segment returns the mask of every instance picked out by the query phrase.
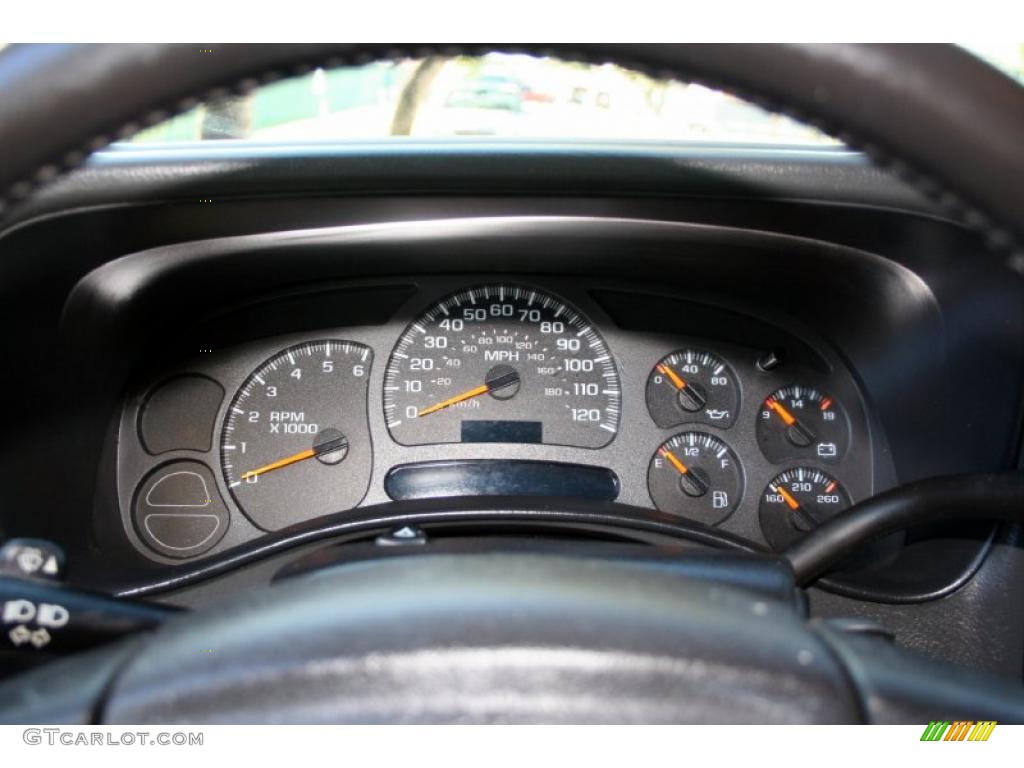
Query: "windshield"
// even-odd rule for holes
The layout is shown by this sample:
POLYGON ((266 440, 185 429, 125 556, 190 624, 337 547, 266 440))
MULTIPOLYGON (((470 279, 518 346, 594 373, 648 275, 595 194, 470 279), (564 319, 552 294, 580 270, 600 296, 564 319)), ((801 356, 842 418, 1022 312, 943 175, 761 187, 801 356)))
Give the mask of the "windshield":
MULTIPOLYGON (((840 142, 820 132, 726 94, 699 85, 656 79, 615 65, 592 65, 524 55, 492 54, 479 57, 427 57, 317 71, 257 88, 250 95, 207 102, 182 115, 141 132, 131 140, 136 143, 237 139, 266 142, 344 141, 404 137, 427 139, 473 138, 539 140, 595 140, 837 146, 840 142)), ((997 50, 973 50, 1024 82, 1024 45, 997 50)))

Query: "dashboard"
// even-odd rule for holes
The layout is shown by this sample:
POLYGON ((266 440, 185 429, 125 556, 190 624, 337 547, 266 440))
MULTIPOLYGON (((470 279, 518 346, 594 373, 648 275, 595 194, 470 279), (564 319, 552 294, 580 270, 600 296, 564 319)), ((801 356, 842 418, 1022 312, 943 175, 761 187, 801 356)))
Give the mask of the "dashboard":
MULTIPOLYGON (((52 540, 66 551, 68 581, 84 589, 195 608, 270 583, 308 557, 378 555, 377 537, 409 525, 427 532, 426 550, 486 551, 501 546, 577 551, 612 544, 680 551, 777 549, 845 506, 917 478, 1014 467, 1019 452, 1023 355, 1017 332, 1024 319, 1018 286, 977 240, 863 162, 844 155, 725 157, 704 153, 603 158, 496 151, 484 170, 475 154, 403 147, 388 168, 412 167, 447 184, 432 194, 351 172, 357 158, 344 154, 251 158, 261 174, 236 174, 218 161, 111 152, 57 186, 0 237, 9 334, 0 340, 20 374, 0 381, 7 403, 2 534, 52 540), (537 189, 536 178, 592 179, 591 193, 537 189)), ((906 645, 974 667, 1017 675, 1024 625, 1008 585, 1024 583, 1011 528, 934 523, 887 540, 806 591, 814 617, 852 617, 886 626, 906 645)))
POLYGON ((143 386, 124 407, 118 439, 118 489, 124 529, 139 552, 160 563, 202 557, 321 516, 390 501, 496 495, 586 498, 652 509, 730 531, 777 549, 873 491, 875 480, 872 438, 862 398, 848 370, 829 350, 763 320, 626 285, 511 275, 497 281, 483 275, 420 278, 405 288, 373 282, 342 287, 318 301, 344 303, 351 292, 403 293, 390 320, 378 326, 328 327, 199 353, 143 386), (624 330, 613 318, 644 326, 644 314, 680 318, 667 333, 624 330))

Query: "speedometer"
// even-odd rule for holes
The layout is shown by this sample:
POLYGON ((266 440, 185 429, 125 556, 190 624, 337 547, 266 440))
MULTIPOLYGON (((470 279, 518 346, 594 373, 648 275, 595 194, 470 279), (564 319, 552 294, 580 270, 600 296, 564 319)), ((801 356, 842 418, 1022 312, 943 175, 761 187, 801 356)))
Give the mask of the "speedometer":
POLYGON ((384 380, 384 413, 392 438, 403 445, 467 442, 472 443, 539 443, 600 449, 614 439, 619 424, 621 389, 615 363, 601 335, 583 315, 549 293, 523 286, 496 283, 464 290, 437 303, 408 326, 391 354, 384 380))

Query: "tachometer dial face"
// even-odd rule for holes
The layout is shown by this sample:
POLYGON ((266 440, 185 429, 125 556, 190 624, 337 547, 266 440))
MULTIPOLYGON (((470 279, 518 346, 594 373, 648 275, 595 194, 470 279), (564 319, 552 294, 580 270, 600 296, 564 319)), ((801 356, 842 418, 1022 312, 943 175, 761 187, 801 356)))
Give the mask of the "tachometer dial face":
POLYGON ((699 422, 725 428, 733 424, 738 414, 740 398, 737 380, 730 367, 717 356, 701 350, 685 349, 670 354, 657 363, 648 378, 646 390, 646 402, 652 418, 660 428, 670 428, 681 424, 699 422))
POLYGON ((809 386, 790 385, 777 390, 767 397, 758 416, 756 430, 758 444, 767 459, 776 463, 793 459, 811 459, 835 463, 844 455, 849 442, 849 425, 841 405, 833 398, 809 386))
POLYGON ((306 343, 285 349, 264 363, 248 377, 229 406, 222 432, 221 459, 224 479, 235 501, 255 524, 266 530, 277 530, 291 523, 348 509, 360 502, 368 486, 371 460, 366 408, 367 382, 372 361, 372 350, 361 344, 331 340, 306 343))
POLYGON ((775 550, 782 550, 802 537, 816 527, 850 506, 850 498, 840 483, 830 475, 816 468, 800 467, 785 471, 773 479, 765 490, 760 503, 759 514, 761 527, 767 541, 775 550))
POLYGON ((391 437, 403 445, 467 442, 494 443, 540 443, 598 449, 610 443, 618 430, 622 392, 616 366, 602 337, 584 316, 553 295, 525 286, 494 284, 461 291, 436 304, 409 325, 391 355, 384 381, 384 412, 391 437))
POLYGON ((651 460, 648 472, 648 486, 651 497, 658 509, 712 525, 720 524, 734 511, 740 500, 743 490, 743 479, 737 456, 723 441, 707 433, 692 431, 674 436, 658 448, 651 460))

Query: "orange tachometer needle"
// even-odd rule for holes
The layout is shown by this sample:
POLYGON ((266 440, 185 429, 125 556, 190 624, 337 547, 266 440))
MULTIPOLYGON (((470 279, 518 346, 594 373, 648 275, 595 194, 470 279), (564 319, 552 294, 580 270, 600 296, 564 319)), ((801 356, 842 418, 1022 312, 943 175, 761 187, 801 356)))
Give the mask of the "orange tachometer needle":
POLYGON ((485 383, 479 386, 452 397, 422 410, 417 413, 417 417, 421 417, 435 412, 464 401, 484 394, 490 391, 490 385, 485 383))
POLYGON ((773 489, 782 496, 788 506, 794 511, 798 510, 800 506, 796 499, 783 487, 781 485, 777 486, 773 486, 773 489))
POLYGON ((263 474, 313 457, 317 455, 316 449, 309 449, 290 456, 246 472, 241 475, 240 479, 243 480, 263 474))
POLYGON ((676 388, 681 390, 686 387, 685 381, 681 378, 669 367, 663 364, 659 364, 656 369, 669 379, 676 387, 676 388))
POLYGON ((792 426, 796 423, 796 419, 787 409, 775 400, 768 400, 767 403, 768 407, 775 411, 787 426, 792 426))
POLYGON ((659 452, 665 458, 670 462, 681 475, 685 475, 689 472, 688 468, 671 452, 663 447, 659 452))

